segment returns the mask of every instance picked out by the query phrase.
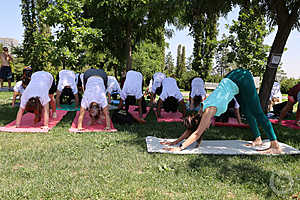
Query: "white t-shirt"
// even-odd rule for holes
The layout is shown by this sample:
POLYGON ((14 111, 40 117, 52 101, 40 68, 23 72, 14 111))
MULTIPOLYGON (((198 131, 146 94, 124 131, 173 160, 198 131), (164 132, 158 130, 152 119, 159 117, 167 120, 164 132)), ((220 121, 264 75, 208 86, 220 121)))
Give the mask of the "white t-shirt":
POLYGON ((105 108, 108 105, 106 97, 106 93, 103 79, 101 77, 91 76, 87 81, 86 86, 81 103, 81 107, 88 109, 91 103, 94 102, 98 104, 101 108, 105 108))
POLYGON ((143 95, 142 90, 142 86, 143 78, 142 73, 131 70, 127 72, 125 81, 120 96, 122 100, 124 100, 128 97, 126 96, 135 96, 136 99, 138 99, 142 98, 143 95))
POLYGON ((204 86, 204 81, 200 78, 195 78, 192 80, 191 87, 191 98, 195 98, 193 97, 198 96, 200 95, 202 98, 203 100, 206 96, 206 94, 204 86))
POLYGON ((174 78, 168 77, 169 78, 165 78, 162 82, 162 92, 160 96, 160 98, 162 101, 166 101, 164 100, 168 98, 167 97, 171 96, 175 97, 178 101, 181 101, 183 98, 183 96, 178 87, 177 84, 176 80, 174 78))
POLYGON ((23 86, 22 85, 22 81, 18 81, 14 87, 14 92, 21 93, 19 94, 23 94, 24 90, 25 90, 23 86))
POLYGON ((107 91, 107 93, 111 93, 110 94, 114 91, 119 92, 117 93, 121 93, 121 89, 119 84, 115 77, 113 76, 108 76, 107 91))
POLYGON ((61 70, 59 73, 59 79, 57 88, 60 92, 65 88, 63 87, 69 86, 72 90, 73 94, 77 94, 78 92, 77 85, 75 81, 76 77, 74 72, 69 70, 61 70))
POLYGON ((166 77, 167 76, 163 73, 161 72, 157 72, 153 75, 153 79, 152 90, 151 89, 152 93, 155 93, 156 89, 161 86, 162 82, 166 77))
POLYGON ((272 100, 272 98, 279 98, 281 102, 282 98, 282 94, 280 90, 280 83, 276 82, 274 82, 271 92, 270 96, 270 100, 272 100))
POLYGON ((43 71, 39 71, 32 74, 30 83, 28 85, 22 95, 21 100, 20 107, 24 109, 25 108, 28 101, 31 97, 39 97, 40 99, 40 101, 43 106, 47 104, 50 100, 49 95, 49 91, 52 85, 53 80, 53 76, 48 72, 43 71))

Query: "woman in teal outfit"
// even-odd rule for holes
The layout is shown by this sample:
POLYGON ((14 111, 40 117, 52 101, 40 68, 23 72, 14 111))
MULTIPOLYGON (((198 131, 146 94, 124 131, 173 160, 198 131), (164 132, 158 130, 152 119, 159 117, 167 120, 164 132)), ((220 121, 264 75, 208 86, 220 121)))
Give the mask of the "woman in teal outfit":
POLYGON ((262 127, 267 134, 271 142, 270 147, 261 153, 268 153, 277 154, 281 153, 281 149, 279 145, 274 131, 272 126, 270 122, 267 118, 262 110, 253 79, 251 73, 247 70, 240 68, 230 72, 219 84, 218 86, 202 104, 199 112, 202 116, 200 123, 196 131, 195 130, 180 147, 171 148, 167 148, 168 150, 173 151, 179 151, 184 149, 190 145, 198 139, 210 125, 212 116, 219 116, 226 111, 228 103, 229 103, 235 95, 237 100, 240 105, 242 113, 244 113, 253 133, 255 134, 255 139, 251 145, 254 146, 258 146, 262 145, 262 141, 258 127, 258 123, 262 127))

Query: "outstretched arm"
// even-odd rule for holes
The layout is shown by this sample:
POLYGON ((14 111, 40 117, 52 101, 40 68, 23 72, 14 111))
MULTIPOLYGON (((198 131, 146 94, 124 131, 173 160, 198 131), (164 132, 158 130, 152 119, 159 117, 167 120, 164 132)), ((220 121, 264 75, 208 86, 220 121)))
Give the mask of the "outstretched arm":
POLYGON ((171 148, 170 148, 166 150, 173 151, 180 151, 186 148, 199 139, 202 134, 203 134, 206 129, 208 129, 211 123, 211 119, 215 114, 217 110, 216 111, 216 107, 210 107, 206 108, 203 114, 199 125, 196 131, 192 133, 192 135, 183 143, 181 147, 171 148))
POLYGON ((157 105, 157 110, 156 115, 157 113, 157 118, 160 118, 161 116, 161 108, 163 101, 159 98, 157 105))
POLYGON ((43 110, 44 108, 44 126, 41 128, 48 128, 49 116, 49 103, 48 103, 44 106, 43 110))
POLYGON ((84 129, 82 128, 82 124, 85 112, 85 109, 82 107, 80 107, 80 113, 78 119, 78 125, 77 129, 80 130, 84 129))
POLYGON ((20 125, 23 113, 24 113, 24 109, 20 107, 17 115, 16 122, 16 126, 17 128, 21 126, 20 125))
POLYGON ((110 120, 111 122, 110 118, 109 113, 109 106, 107 105, 104 109, 103 107, 103 111, 106 121, 106 125, 105 129, 108 130, 112 129, 111 128, 110 120))
POLYGON ((176 140, 172 142, 165 141, 163 142, 159 142, 164 145, 164 144, 167 145, 175 145, 177 144, 188 137, 189 136, 191 135, 191 131, 189 130, 185 130, 185 132, 176 140))

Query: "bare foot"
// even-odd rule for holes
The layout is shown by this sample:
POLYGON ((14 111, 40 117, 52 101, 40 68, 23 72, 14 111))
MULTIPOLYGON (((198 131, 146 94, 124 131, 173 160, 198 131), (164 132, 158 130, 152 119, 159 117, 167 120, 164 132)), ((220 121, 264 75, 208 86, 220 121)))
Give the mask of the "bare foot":
POLYGON ((278 148, 269 147, 269 148, 262 150, 256 150, 263 154, 281 154, 282 153, 282 149, 280 147, 278 148))
POLYGON ((248 144, 245 145, 247 146, 262 146, 263 143, 262 142, 261 137, 259 137, 255 139, 252 143, 248 144))
POLYGON ((300 127, 300 121, 299 119, 296 123, 297 124, 295 125, 300 127))

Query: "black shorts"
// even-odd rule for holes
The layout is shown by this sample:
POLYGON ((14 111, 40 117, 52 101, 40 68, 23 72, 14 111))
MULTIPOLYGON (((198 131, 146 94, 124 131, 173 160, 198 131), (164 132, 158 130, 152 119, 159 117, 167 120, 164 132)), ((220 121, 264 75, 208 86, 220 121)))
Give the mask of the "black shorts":
POLYGON ((51 86, 51 87, 49 91, 49 94, 54 94, 56 91, 57 89, 54 78, 51 86))
POLYGON ((7 80, 8 79, 12 79, 12 74, 11 67, 9 66, 2 66, 0 70, 0 78, 3 79, 7 80))
POLYGON ((104 82, 105 88, 105 89, 107 88, 107 84, 108 78, 106 72, 102 69, 88 69, 84 74, 83 78, 84 84, 84 88, 86 85, 87 81, 89 77, 94 76, 98 76, 102 78, 104 82))

